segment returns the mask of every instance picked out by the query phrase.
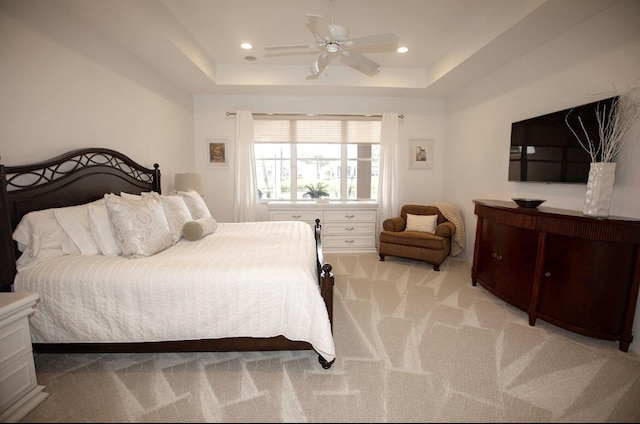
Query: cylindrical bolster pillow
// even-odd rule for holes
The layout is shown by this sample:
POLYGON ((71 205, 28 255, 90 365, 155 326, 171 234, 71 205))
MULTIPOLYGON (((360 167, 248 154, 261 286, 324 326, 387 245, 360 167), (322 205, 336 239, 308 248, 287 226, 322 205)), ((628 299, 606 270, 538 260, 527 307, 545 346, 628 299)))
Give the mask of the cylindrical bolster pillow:
POLYGON ((194 221, 190 221, 184 224, 183 231, 183 237, 188 240, 193 241, 201 238, 214 232, 217 228, 217 224, 216 220, 212 217, 205 217, 194 221))

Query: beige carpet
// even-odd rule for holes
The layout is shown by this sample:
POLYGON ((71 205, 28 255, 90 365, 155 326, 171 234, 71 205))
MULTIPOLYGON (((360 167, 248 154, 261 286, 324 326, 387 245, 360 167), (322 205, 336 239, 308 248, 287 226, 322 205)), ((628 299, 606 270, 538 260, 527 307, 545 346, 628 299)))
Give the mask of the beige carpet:
POLYGON ((583 337, 540 321, 530 327, 525 313, 500 301, 479 286, 470 285, 470 263, 449 257, 437 273, 424 263, 393 258, 380 263, 376 254, 352 255, 327 254, 325 259, 334 266, 336 285, 334 330, 338 360, 329 371, 321 368, 313 351, 242 353, 90 354, 36 354, 37 380, 51 396, 24 418, 23 422, 491 422, 640 422, 640 355, 618 351, 618 343, 583 337))

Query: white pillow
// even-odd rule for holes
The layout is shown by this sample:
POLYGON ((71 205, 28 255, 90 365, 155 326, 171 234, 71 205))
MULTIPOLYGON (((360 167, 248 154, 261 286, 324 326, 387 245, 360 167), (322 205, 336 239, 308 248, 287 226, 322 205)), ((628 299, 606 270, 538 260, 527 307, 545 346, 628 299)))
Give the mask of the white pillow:
POLYGON ((201 218, 207 218, 212 216, 206 204, 202 198, 199 193, 193 190, 185 191, 178 191, 178 195, 182 196, 191 214, 193 220, 197 220, 201 218))
POLYGON ((124 257, 135 258, 150 256, 172 246, 172 240, 167 219, 162 206, 159 193, 153 193, 140 199, 126 199, 113 194, 105 194, 105 200, 109 218, 115 234, 116 241, 124 257))
POLYGON ((65 254, 62 248, 64 231, 55 218, 54 209, 45 209, 47 210, 34 211, 27 214, 23 217, 13 233, 13 239, 18 243, 18 250, 22 253, 16 262, 17 271, 20 271, 32 265, 53 257, 63 256, 65 254))
POLYGON ((64 232, 62 228, 55 217, 54 209, 45 209, 47 210, 34 211, 27 214, 23 217, 13 233, 13 239, 18 243, 18 247, 21 252, 30 251, 31 256, 36 257, 41 249, 47 248, 62 249, 63 236, 64 232))
POLYGON ((68 233, 66 233, 63 228, 63 236, 62 249, 65 254, 74 255, 82 255, 82 252, 80 250, 71 238, 68 233))
MULTIPOLYGON (((80 254, 86 256, 96 255, 101 253, 99 248, 94 239, 89 226, 89 217, 88 212, 90 204, 101 204, 105 201, 101 199, 88 204, 55 209, 54 213, 57 220, 60 225, 73 242, 78 249, 80 254)), ((65 252, 71 254, 77 254, 73 247, 69 247, 67 243, 63 244, 65 252)))
POLYGON ((437 225, 437 221, 438 215, 417 215, 407 214, 407 222, 406 226, 405 231, 416 231, 421 232, 434 233, 437 225))
POLYGON ((103 255, 108 256, 118 256, 122 253, 116 241, 114 232, 110 222, 105 200, 102 204, 93 205, 95 204, 90 205, 88 210, 89 218, 89 227, 95 241, 103 255))
POLYGON ((177 243, 183 236, 183 228, 186 223, 192 221, 192 217, 183 197, 181 196, 169 196, 161 195, 161 203, 167 219, 172 239, 173 244, 177 243))

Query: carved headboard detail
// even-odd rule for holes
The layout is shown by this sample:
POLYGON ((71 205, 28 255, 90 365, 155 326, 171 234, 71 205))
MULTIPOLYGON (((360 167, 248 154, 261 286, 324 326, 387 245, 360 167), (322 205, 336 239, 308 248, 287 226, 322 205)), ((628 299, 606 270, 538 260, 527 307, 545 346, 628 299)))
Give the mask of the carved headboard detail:
POLYGON ((161 182, 159 166, 155 163, 153 169, 144 167, 120 152, 104 148, 85 148, 74 150, 49 160, 33 164, 17 166, 5 166, 0 163, 0 245, 2 249, 0 260, 0 291, 10 291, 16 272, 15 261, 19 255, 12 235, 23 216, 32 211, 78 205, 100 199, 107 193, 116 193, 125 192, 137 194, 146 191, 161 192, 161 182))

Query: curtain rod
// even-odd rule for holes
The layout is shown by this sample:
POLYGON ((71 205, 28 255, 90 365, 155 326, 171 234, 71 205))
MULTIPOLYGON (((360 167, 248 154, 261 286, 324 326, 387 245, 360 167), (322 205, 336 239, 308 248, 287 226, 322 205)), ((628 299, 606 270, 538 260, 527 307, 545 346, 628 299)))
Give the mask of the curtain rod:
MULTIPOLYGON (((261 116, 293 116, 326 117, 369 117, 382 118, 382 115, 375 115, 353 114, 318 114, 296 113, 252 113, 252 115, 261 116)), ((231 116, 236 115, 236 112, 226 112, 226 116, 231 116)), ((397 116, 401 119, 404 119, 404 114, 400 114, 397 116)))

